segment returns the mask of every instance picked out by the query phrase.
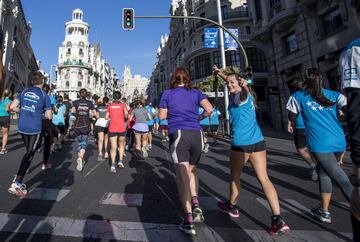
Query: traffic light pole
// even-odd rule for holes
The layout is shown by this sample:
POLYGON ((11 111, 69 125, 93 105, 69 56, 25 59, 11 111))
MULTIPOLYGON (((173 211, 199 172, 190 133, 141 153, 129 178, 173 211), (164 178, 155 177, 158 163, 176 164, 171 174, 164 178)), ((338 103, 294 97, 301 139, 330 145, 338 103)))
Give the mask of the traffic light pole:
MULTIPOLYGON (((226 31, 237 43, 240 49, 244 59, 245 68, 249 66, 248 59, 246 52, 240 41, 239 41, 235 35, 222 25, 222 21, 220 16, 219 21, 220 19, 219 23, 215 21, 206 18, 195 16, 134 16, 135 18, 140 19, 157 19, 161 18, 180 19, 187 19, 200 20, 208 22, 213 24, 219 27, 223 31, 226 31)), ((229 104, 228 90, 226 85, 225 84, 224 91, 225 104, 226 124, 227 134, 230 135, 229 113, 227 108, 229 104)), ((222 61, 222 68, 226 68, 225 58, 224 45, 223 32, 222 33, 220 37, 221 43, 220 42, 222 61)))

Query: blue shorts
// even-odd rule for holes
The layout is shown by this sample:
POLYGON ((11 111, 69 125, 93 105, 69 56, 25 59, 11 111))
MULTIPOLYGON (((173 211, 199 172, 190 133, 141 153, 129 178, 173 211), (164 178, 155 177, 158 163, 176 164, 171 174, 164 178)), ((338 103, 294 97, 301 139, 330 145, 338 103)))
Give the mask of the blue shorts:
POLYGON ((85 150, 88 144, 88 135, 84 135, 82 134, 77 137, 78 147, 78 151, 83 150, 81 149, 85 150))

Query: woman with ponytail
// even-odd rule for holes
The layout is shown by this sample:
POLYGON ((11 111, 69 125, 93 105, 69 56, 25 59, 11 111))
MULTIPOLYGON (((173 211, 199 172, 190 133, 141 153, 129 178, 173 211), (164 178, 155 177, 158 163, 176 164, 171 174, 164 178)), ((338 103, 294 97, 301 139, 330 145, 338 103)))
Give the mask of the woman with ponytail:
POLYGON ((335 181, 340 188, 348 202, 352 192, 352 186, 347 176, 339 164, 340 157, 346 148, 345 136, 341 125, 338 119, 338 112, 345 109, 347 102, 345 96, 338 92, 329 90, 323 88, 323 80, 322 75, 317 68, 310 68, 305 71, 304 89, 293 94, 288 101, 287 108, 289 111, 289 119, 293 124, 300 113, 304 122, 308 146, 311 153, 318 165, 317 170, 319 178, 319 184, 321 199, 321 206, 311 209, 311 214, 317 219, 323 222, 331 223, 331 215, 328 209, 332 193, 332 181, 335 181))
POLYGON ((183 68, 176 68, 173 73, 173 77, 170 83, 170 90, 166 90, 161 97, 159 117, 160 121, 166 119, 168 120, 169 138, 169 143, 171 155, 174 163, 178 186, 180 200, 182 204, 184 212, 184 219, 178 228, 188 234, 196 235, 196 231, 193 222, 200 222, 204 221, 203 212, 199 204, 198 195, 198 178, 196 168, 201 156, 202 151, 204 147, 203 135, 199 120, 203 119, 212 113, 213 108, 205 95, 198 90, 192 88, 189 72, 183 68), (199 116, 198 109, 200 106, 204 108, 204 113, 199 116))
POLYGON ((11 92, 10 90, 6 89, 5 89, 2 96, 0 100, 0 126, 2 133, 2 147, 0 151, 0 154, 4 154, 7 153, 6 144, 7 146, 10 124, 10 112, 9 114, 10 109, 10 105, 12 101, 10 100, 11 92))
POLYGON ((226 81, 231 95, 228 109, 230 114, 231 124, 231 141, 230 164, 230 192, 229 199, 218 203, 219 209, 230 216, 237 218, 240 214, 237 204, 240 194, 240 178, 243 168, 247 161, 251 161, 250 162, 262 187, 272 211, 271 222, 271 226, 268 231, 270 235, 280 235, 290 231, 289 227, 282 218, 280 214, 280 206, 277 192, 273 184, 270 180, 267 174, 266 146, 264 138, 256 119, 256 95, 246 79, 234 71, 226 75, 217 66, 213 66, 214 74, 219 76, 226 81))

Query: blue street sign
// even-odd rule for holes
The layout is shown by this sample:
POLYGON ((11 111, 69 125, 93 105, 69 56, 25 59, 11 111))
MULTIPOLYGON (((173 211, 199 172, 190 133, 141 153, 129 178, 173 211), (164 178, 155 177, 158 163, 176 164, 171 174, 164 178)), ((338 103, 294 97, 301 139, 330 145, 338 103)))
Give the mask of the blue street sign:
POLYGON ((218 29, 216 28, 205 28, 204 31, 204 48, 218 48, 218 29))
MULTIPOLYGON (((228 33, 224 31, 224 40, 225 38, 224 43, 225 41, 224 46, 226 49, 231 48, 238 48, 238 44, 237 43, 228 33)), ((238 38, 238 29, 229 29, 230 32, 238 38)))

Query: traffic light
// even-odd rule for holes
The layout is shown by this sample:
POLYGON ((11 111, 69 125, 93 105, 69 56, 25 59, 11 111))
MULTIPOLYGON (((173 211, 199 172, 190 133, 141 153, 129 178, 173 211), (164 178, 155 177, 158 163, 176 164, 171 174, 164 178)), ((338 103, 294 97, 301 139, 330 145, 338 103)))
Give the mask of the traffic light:
POLYGON ((123 8, 123 29, 126 30, 133 30, 135 27, 135 22, 134 9, 132 8, 123 8))
POLYGON ((253 75, 252 66, 251 68, 250 66, 246 68, 245 77, 245 78, 247 81, 248 85, 253 85, 254 83, 253 75))

